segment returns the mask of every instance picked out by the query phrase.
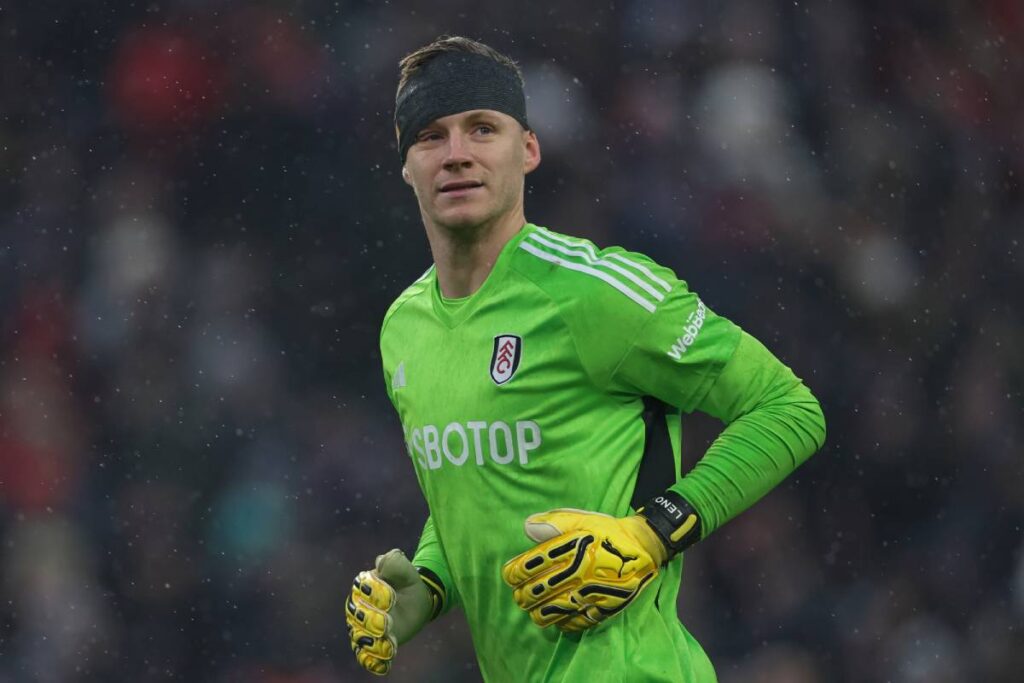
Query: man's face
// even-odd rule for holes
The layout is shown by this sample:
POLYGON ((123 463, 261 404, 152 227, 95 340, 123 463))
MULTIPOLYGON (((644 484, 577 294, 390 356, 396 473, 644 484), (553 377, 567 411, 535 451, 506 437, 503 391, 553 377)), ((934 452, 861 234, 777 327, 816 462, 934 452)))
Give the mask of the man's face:
POLYGON ((535 133, 524 130, 513 117, 491 110, 473 110, 436 119, 420 131, 408 151, 402 177, 414 188, 424 218, 439 226, 452 230, 476 227, 509 214, 522 206, 524 175, 536 168, 540 161, 539 145, 535 133))

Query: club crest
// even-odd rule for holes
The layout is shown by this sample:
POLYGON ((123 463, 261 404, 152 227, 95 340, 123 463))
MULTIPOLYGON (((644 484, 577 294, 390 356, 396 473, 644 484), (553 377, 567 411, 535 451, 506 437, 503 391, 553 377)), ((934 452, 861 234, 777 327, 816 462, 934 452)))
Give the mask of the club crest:
POLYGON ((490 368, 490 374, 493 381, 498 385, 505 384, 512 378, 519 366, 522 352, 522 340, 520 336, 507 334, 495 336, 490 368))

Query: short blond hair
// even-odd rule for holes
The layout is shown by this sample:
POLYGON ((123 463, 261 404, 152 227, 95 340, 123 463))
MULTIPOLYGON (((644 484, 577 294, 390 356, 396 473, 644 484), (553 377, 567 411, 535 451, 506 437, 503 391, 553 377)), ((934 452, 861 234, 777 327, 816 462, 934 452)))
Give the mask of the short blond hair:
POLYGON ((461 52, 482 55, 514 70, 521 87, 525 86, 521 70, 514 60, 483 43, 461 36, 443 35, 426 45, 405 56, 399 63, 400 77, 396 93, 396 99, 410 79, 421 67, 432 59, 444 53, 453 52, 461 52))

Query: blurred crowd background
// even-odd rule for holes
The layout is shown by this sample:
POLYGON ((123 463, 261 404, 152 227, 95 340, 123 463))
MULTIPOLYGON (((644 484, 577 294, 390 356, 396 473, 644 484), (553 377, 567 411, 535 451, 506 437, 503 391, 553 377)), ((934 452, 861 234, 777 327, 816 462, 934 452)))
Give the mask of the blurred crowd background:
MULTIPOLYGON (((163 2, 4 3, 0 21, 0 681, 244 681, 288 683, 371 680, 354 666, 344 631, 343 600, 352 576, 391 546, 413 549, 426 513, 383 384, 376 339, 387 305, 431 263, 414 198, 401 179, 391 120, 398 59, 444 32, 485 40, 520 61, 544 159, 527 183, 527 218, 542 225, 648 253, 673 268, 715 309, 760 338, 801 375, 824 404, 828 445, 779 489, 687 554, 679 613, 716 663, 722 683, 1019 681, 1024 674, 1024 462, 1022 458, 1024 166, 1024 6, 1015 0, 771 2, 638 0, 554 3, 167 0, 163 2)), ((462 616, 451 613, 400 651, 393 681, 476 681, 480 678, 462 616)), ((691 466, 720 426, 700 415, 686 418, 686 461, 691 466)))

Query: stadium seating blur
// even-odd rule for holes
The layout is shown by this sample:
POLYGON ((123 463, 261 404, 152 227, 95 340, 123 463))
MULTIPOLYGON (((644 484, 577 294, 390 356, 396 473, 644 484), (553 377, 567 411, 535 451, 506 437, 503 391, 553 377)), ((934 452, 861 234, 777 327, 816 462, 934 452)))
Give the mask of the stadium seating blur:
MULTIPOLYGON (((1024 667, 1024 461, 1021 446, 1024 375, 1024 193, 1024 10, 1014 0, 888 3, 698 2, 490 3, 410 0, 296 3, 172 0, 162 3, 20 3, 0 9, 0 645, 0 682, 188 680, 293 683, 364 680, 348 650, 342 608, 350 578, 391 546, 412 550, 426 512, 383 383, 376 346, 380 321, 390 301, 431 263, 415 200, 401 180, 391 118, 399 58, 445 31, 476 37, 516 56, 526 73, 531 121, 540 135, 544 163, 527 181, 527 217, 540 225, 648 253, 675 270, 713 308, 764 341, 814 389, 828 417, 828 445, 778 490, 688 553, 679 613, 716 663, 722 683, 1019 681, 1024 667)), ((479 681, 462 617, 451 613, 399 652, 392 681, 479 681)), ((708 417, 686 418, 686 462, 691 465, 719 428, 708 417)))

